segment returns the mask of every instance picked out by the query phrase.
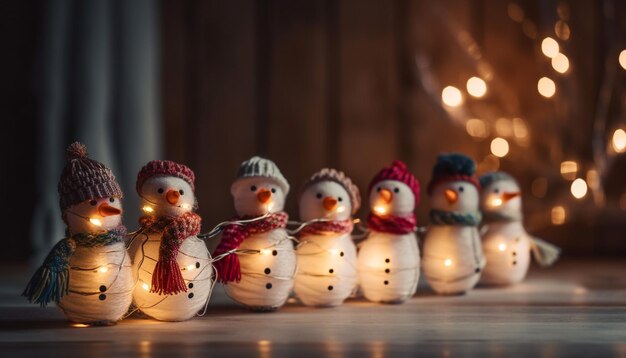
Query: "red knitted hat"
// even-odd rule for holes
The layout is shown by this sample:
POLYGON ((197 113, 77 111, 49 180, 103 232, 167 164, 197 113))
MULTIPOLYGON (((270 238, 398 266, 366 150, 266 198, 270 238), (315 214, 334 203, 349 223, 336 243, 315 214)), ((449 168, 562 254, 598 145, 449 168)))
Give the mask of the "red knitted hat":
POLYGON ((382 169, 371 181, 368 188, 368 192, 371 192, 372 187, 379 182, 386 180, 394 180, 402 182, 408 186, 412 191, 415 197, 416 206, 419 202, 420 198, 420 185, 418 180, 408 171, 405 163, 399 160, 396 160, 391 163, 391 166, 382 169))
POLYGON ((58 184, 58 188, 61 210, 64 210, 71 206, 75 205, 87 200, 104 198, 109 197, 123 197, 122 191, 111 170, 101 163, 87 157, 87 151, 85 146, 79 142, 74 142, 66 150, 67 163, 63 170, 58 184))
POLYGON ((182 179, 190 185, 193 191, 195 191, 194 180, 195 182, 195 174, 190 168, 182 164, 167 160, 154 160, 149 162, 143 167, 141 169, 138 174, 136 184, 136 189, 139 194, 140 190, 145 181, 150 178, 159 175, 170 176, 174 176, 182 179))

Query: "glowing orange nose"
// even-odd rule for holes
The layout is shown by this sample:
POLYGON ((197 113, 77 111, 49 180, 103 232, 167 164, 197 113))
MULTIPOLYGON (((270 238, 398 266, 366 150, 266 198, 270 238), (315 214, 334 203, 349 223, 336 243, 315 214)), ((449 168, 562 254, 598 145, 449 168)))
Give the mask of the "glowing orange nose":
POLYGON ((166 198, 169 204, 174 205, 175 205, 178 203, 180 196, 180 195, 179 191, 173 190, 168 190, 168 191, 166 194, 166 198))
POLYGON ((382 189, 379 191, 379 195, 386 203, 390 203, 392 200, 392 198, 393 196, 391 191, 387 189, 382 189))
POLYGON ((327 211, 331 211, 335 209, 337 205, 338 202, 337 199, 336 199, 332 197, 324 197, 323 201, 323 205, 324 207, 327 211))
POLYGON ((519 192, 504 192, 502 196, 504 202, 506 202, 517 197, 521 195, 521 193, 519 192))
POLYGON ((449 204, 454 204, 458 200, 458 196, 457 192, 451 189, 445 189, 444 191, 444 195, 449 204))
POLYGON ((122 213, 121 209, 113 207, 106 203, 103 203, 98 207, 98 211, 101 216, 104 217, 110 216, 119 215, 122 213))
POLYGON ((257 196, 258 201, 263 204, 267 203, 270 199, 272 195, 272 194, 269 190, 265 189, 262 189, 258 191, 257 196))

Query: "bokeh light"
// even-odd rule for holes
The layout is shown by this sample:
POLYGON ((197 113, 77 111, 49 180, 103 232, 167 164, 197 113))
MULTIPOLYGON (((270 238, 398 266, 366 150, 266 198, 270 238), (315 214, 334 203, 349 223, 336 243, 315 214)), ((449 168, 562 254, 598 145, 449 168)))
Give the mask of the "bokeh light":
POLYGON ((509 143, 503 138, 497 137, 492 140, 490 148, 493 155, 497 156, 498 157, 503 157, 507 155, 509 151, 509 143))
POLYGON ((475 97, 482 97, 486 94, 487 90, 487 87, 485 81, 478 77, 472 77, 467 81, 466 86, 467 90, 469 94, 475 97))
POLYGON ((542 77, 538 82, 537 87, 539 94, 547 98, 551 97, 555 94, 556 90, 556 86, 554 82, 554 81, 547 77, 542 77))
POLYGON ((463 98, 460 90, 453 86, 448 86, 443 89, 442 94, 442 100, 445 105, 452 107, 457 107, 463 103, 463 98))
POLYGON ((544 55, 550 58, 552 58, 558 55, 559 53, 559 45, 557 41, 550 37, 547 37, 542 40, 541 47, 541 49, 544 55))

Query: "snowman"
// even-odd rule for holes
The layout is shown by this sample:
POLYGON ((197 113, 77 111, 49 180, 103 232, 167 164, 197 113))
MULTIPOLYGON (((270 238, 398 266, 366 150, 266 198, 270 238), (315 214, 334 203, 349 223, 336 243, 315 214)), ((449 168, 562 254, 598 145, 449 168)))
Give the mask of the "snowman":
POLYGON ((296 266, 296 257, 292 242, 285 229, 288 217, 283 209, 290 186, 273 161, 255 156, 240 165, 237 176, 231 187, 238 223, 227 226, 223 231, 220 243, 214 252, 217 280, 225 285, 225 290, 228 296, 243 307, 256 311, 273 311, 285 304, 292 289, 296 266))
POLYGON ((201 224, 201 219, 194 211, 197 207, 194 184, 195 176, 192 170, 184 165, 165 160, 155 160, 146 164, 140 171, 137 178, 136 189, 142 200, 142 209, 144 213, 140 220, 141 230, 137 238, 142 241, 134 257, 133 267, 137 280, 133 296, 134 305, 142 312, 155 319, 165 321, 181 321, 189 319, 206 307, 212 288, 212 274, 211 258, 204 242, 197 237, 201 224))
POLYGON ((481 246, 480 237, 477 227, 481 219, 479 208, 479 193, 480 185, 475 174, 475 162, 464 155, 453 153, 440 155, 433 170, 433 176, 428 186, 428 193, 431 199, 432 208, 430 212, 431 225, 426 235, 423 248, 423 269, 425 277, 434 291, 440 294, 463 294, 475 286, 478 281, 485 262, 481 246))
POLYGON ((531 259, 531 251, 541 266, 548 266, 558 259, 559 248, 540 240, 532 237, 525 231, 522 220, 522 207, 520 186, 512 176, 504 172, 491 172, 479 177, 482 189, 481 208, 483 216, 482 239, 482 245, 487 260, 487 264, 482 273, 480 283, 487 285, 510 285, 520 282, 525 278, 531 259))
POLYGON ((315 174, 304 184, 299 203, 300 218, 305 222, 299 232, 299 244, 297 248, 297 271, 294 288, 295 293, 302 303, 309 306, 338 306, 353 293, 357 282, 356 260, 357 254, 351 235, 353 224, 352 216, 360 207, 360 197, 359 190, 343 172, 333 169, 325 168, 315 174))
POLYGON ((83 324, 104 325, 112 324, 121 319, 127 311, 132 299, 133 280, 130 259, 126 251, 124 237, 126 230, 121 222, 122 204, 121 206, 122 191, 110 169, 99 162, 88 158, 85 146, 77 141, 67 148, 67 163, 62 173, 58 186, 63 219, 67 226, 67 237, 56 244, 28 284, 23 294, 32 302, 45 306, 51 301, 56 302, 70 321, 83 324))
POLYGON ((390 167, 384 168, 374 177, 369 186, 369 192, 370 214, 368 218, 368 236, 360 245, 358 260, 358 269, 361 288, 365 297, 370 301, 392 303, 400 303, 411 297, 415 293, 419 277, 420 255, 415 233, 416 225, 414 210, 419 200, 420 192, 419 182, 407 169, 405 164, 400 161, 394 161, 390 167))

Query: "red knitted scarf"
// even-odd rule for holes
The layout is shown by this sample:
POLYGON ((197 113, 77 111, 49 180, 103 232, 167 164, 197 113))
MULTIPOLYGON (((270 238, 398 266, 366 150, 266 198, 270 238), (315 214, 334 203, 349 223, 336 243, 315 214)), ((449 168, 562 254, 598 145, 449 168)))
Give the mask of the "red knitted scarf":
POLYGON ((314 222, 304 226, 302 230, 298 233, 298 237, 302 237, 310 235, 325 235, 330 233, 341 234, 351 233, 353 229, 353 220, 351 218, 341 221, 326 221, 314 222))
MULTIPOLYGON (((263 233, 276 229, 286 227, 288 216, 285 212, 281 212, 271 214, 263 219, 244 224, 232 224, 225 227, 220 243, 212 255, 215 257, 227 253, 232 250, 239 248, 243 241, 251 235, 263 233)), ((225 284, 232 281, 239 282, 241 279, 241 273, 239 257, 235 254, 230 254, 215 262, 215 268, 218 275, 218 281, 225 284)), ((237 217, 232 220, 241 220, 250 219, 250 217, 237 217)))
POLYGON ((402 217, 398 216, 392 216, 380 217, 370 212, 368 219, 368 228, 374 231, 395 234, 406 234, 414 231, 416 227, 416 219, 414 214, 402 217))
POLYGON ((182 276, 181 270, 177 262, 177 257, 181 244, 187 237, 196 235, 200 232, 201 222, 200 216, 192 212, 188 212, 178 217, 162 217, 156 218, 148 216, 144 216, 140 218, 140 226, 147 232, 161 232, 163 233, 159 249, 159 257, 153 272, 151 291, 160 294, 176 294, 180 292, 186 292, 187 286, 182 276))

